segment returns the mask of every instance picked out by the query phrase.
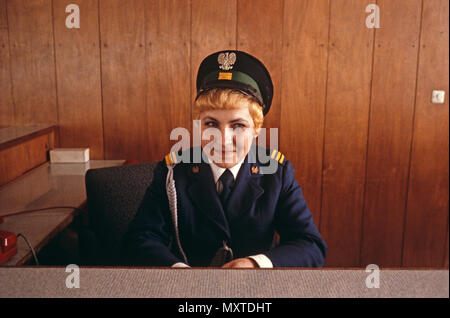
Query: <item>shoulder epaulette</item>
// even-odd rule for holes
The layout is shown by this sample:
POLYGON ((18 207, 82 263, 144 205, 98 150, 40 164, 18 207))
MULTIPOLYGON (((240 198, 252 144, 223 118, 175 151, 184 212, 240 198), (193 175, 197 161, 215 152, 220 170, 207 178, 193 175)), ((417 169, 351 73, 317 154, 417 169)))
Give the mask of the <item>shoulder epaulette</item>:
POLYGON ((178 164, 177 163, 179 162, 177 154, 175 152, 171 152, 165 156, 166 165, 178 164))
POLYGON ((282 153, 275 149, 271 150, 271 156, 270 154, 271 159, 277 160, 279 164, 283 164, 285 161, 285 157, 282 153))

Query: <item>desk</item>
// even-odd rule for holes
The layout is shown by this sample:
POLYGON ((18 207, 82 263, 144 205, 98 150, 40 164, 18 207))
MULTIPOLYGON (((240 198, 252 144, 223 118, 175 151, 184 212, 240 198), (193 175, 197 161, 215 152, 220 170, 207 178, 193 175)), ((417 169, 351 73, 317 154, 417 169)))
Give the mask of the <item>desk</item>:
POLYGON ((259 270, 247 269, 236 270, 213 269, 165 269, 135 268, 80 268, 80 288, 66 288, 66 278, 72 273, 67 273, 64 267, 43 268, 35 267, 23 267, 19 268, 0 268, 0 298, 7 297, 81 297, 85 298, 102 297, 135 297, 190 298, 253 298, 344 297, 449 297, 449 270, 428 270, 380 269, 380 288, 367 288, 365 282, 368 275, 364 269, 297 269, 293 270, 279 269, 263 269, 259 270))
MULTIPOLYGON (((86 203, 85 174, 88 169, 121 165, 125 160, 92 160, 85 163, 46 164, 31 173, 0 189, 0 216, 19 211, 58 206, 70 206, 78 208, 83 207, 86 203)), ((45 211, 7 217, 4 223, 0 224, 0 230, 12 232, 16 234, 21 233, 25 235, 37 252, 69 224, 77 213, 76 209, 56 209, 45 211)), ((32 256, 31 252, 23 239, 18 238, 18 253, 2 266, 24 265, 32 256)))

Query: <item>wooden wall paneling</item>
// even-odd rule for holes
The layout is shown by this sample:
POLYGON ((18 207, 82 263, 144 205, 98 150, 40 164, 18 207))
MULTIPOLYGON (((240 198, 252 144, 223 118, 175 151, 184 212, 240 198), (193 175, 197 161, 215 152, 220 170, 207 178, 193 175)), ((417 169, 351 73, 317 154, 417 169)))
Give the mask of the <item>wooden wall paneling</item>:
POLYGON ((274 87, 274 94, 271 107, 269 113, 265 116, 263 127, 267 128, 267 147, 270 147, 269 138, 269 128, 277 128, 282 131, 280 125, 281 103, 281 89, 282 59, 283 52, 282 48, 283 36, 283 20, 284 0, 275 1, 267 0, 252 1, 244 0, 238 0, 237 5, 237 49, 250 53, 262 61, 270 73, 274 87))
POLYGON ((448 101, 449 77, 449 2, 445 0, 424 0, 423 8, 416 103, 407 208, 404 236, 403 261, 402 266, 441 266, 445 255, 445 245, 449 205, 449 105, 448 101), (431 104, 431 94, 434 89, 445 90, 445 104, 431 104))
POLYGON ((164 0, 146 2, 146 16, 147 54, 146 58, 147 72, 147 103, 148 141, 150 145, 151 152, 148 160, 159 161, 169 152, 171 147, 176 141, 170 141, 170 134, 173 129, 179 127, 190 129, 191 100, 190 81, 190 1, 164 0))
POLYGON ((293 164, 296 171, 296 177, 303 191, 317 226, 319 226, 320 216, 323 146, 327 68, 329 13, 329 0, 311 0, 305 1, 285 0, 284 33, 283 43, 282 88, 281 130, 280 139, 281 148, 285 155, 293 164))
MULTIPOLYGON (((192 102, 195 98, 196 94, 196 77, 199 66, 203 59, 210 54, 219 50, 236 49, 237 1, 235 0, 224 1, 218 0, 196 0, 191 2, 191 90, 192 102)), ((192 119, 190 125, 192 130, 192 119)))
POLYGON ((147 86, 145 64, 145 0, 132 0, 128 1, 112 0, 100 0, 101 65, 102 79, 103 112, 104 130, 105 159, 136 159, 140 161, 147 161, 149 157, 149 152, 147 130, 146 90, 147 86))
POLYGON ((370 115, 365 198, 364 207, 361 258, 361 265, 375 264, 386 267, 394 267, 401 266, 401 257, 404 219, 406 203, 407 188, 414 107, 414 100, 416 84, 418 48, 422 0, 395 1, 381 0, 378 3, 382 19, 381 27, 375 31, 374 58, 370 115))
POLYGON ((56 91, 54 47, 52 23, 52 0, 35 0, 31 1, 21 0, 7 0, 7 7, 11 53, 10 59, 11 63, 13 92, 15 111, 15 125, 45 124, 57 124, 56 91))
POLYGON ((101 91, 100 58, 98 14, 98 1, 86 0, 75 1, 80 10, 80 28, 66 28, 66 18, 71 13, 66 13, 66 7, 74 2, 67 0, 53 1, 55 45, 58 97, 59 128, 62 147, 90 147, 90 159, 104 159, 103 147, 102 106, 101 91))
POLYGON ((365 21, 366 17, 365 8, 371 2, 362 0, 347 0, 343 1, 331 1, 328 74, 324 146, 323 187, 321 219, 321 232, 328 245, 326 266, 359 266, 360 260, 361 219, 362 215, 367 144, 373 45, 373 30, 366 27, 365 21))
POLYGON ((9 42, 7 16, 6 0, 0 0, 0 93, 0 125, 14 125, 14 107, 12 97, 11 77, 10 66, 9 42))

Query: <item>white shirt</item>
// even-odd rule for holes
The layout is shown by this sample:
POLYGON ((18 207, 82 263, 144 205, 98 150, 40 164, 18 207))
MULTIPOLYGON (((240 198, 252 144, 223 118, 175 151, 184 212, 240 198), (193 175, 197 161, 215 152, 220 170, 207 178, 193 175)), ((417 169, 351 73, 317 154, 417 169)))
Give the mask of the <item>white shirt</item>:
MULTIPOLYGON (((209 165, 210 165, 218 193, 220 194, 223 186, 219 179, 221 175, 225 172, 226 168, 219 167, 210 160, 209 165)), ((256 255, 247 257, 253 259, 257 263, 260 268, 273 268, 273 265, 270 259, 266 255, 262 254, 256 255)), ((245 156, 241 161, 234 166, 230 168, 228 168, 232 173, 234 177, 234 180, 236 180, 239 171, 242 164, 245 159, 245 156)), ((174 267, 189 267, 186 263, 179 262, 171 266, 174 267)))

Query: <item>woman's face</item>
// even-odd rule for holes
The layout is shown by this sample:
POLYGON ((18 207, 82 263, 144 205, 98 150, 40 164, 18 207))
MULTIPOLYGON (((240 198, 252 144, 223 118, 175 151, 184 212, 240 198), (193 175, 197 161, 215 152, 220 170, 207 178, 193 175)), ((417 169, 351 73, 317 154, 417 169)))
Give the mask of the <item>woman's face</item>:
POLYGON ((228 168, 232 167, 242 160, 248 153, 256 134, 252 118, 247 107, 244 108, 231 110, 216 110, 206 111, 200 114, 202 139, 202 147, 204 151, 213 162, 218 166, 224 168, 228 168))

